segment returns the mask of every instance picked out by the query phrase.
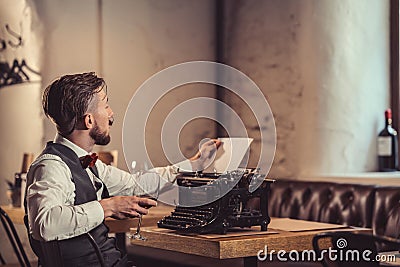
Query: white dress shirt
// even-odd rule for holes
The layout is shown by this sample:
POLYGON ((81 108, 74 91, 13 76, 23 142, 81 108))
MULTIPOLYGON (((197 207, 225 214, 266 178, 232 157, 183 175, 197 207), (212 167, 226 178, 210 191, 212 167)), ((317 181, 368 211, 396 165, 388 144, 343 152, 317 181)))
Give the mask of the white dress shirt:
MULTIPOLYGON (((104 212, 101 205, 98 201, 92 201, 78 205, 74 205, 75 195, 75 185, 72 181, 72 175, 70 169, 60 157, 50 154, 44 154, 37 158, 31 166, 27 175, 27 191, 26 196, 30 230, 35 239, 46 241, 68 239, 85 233, 91 230, 103 222, 104 218, 104 212)), ((121 195, 141 195, 146 191, 150 191, 158 187, 166 181, 174 183, 178 167, 175 166, 183 166, 187 168, 190 164, 188 161, 181 162, 180 165, 155 168, 151 172, 140 176, 126 172, 97 160, 96 165, 98 171, 99 177, 107 187, 110 196, 121 195)), ((80 157, 88 154, 86 151, 60 135, 56 135, 54 142, 64 145, 70 148, 80 157)), ((86 170, 93 183, 98 178, 87 168, 86 170)), ((102 188, 96 192, 99 201, 101 198, 102 188)))

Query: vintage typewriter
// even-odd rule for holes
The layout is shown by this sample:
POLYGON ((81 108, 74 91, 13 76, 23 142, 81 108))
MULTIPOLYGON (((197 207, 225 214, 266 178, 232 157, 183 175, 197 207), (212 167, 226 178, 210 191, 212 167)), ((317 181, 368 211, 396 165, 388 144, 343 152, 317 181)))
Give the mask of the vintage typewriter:
POLYGON ((158 222, 158 227, 176 230, 179 232, 192 233, 216 233, 225 234, 230 228, 237 227, 248 227, 260 225, 262 230, 266 231, 270 220, 268 213, 268 191, 273 180, 265 178, 265 175, 260 174, 254 169, 240 169, 222 174, 214 173, 190 172, 183 172, 178 174, 177 178, 177 182, 180 186, 179 191, 179 203, 171 214, 158 222), (217 199, 209 203, 197 205, 197 203, 203 203, 210 199, 217 199), (248 191, 257 183, 256 189, 252 192, 248 191), (187 188, 191 190, 190 193, 181 193, 187 188))

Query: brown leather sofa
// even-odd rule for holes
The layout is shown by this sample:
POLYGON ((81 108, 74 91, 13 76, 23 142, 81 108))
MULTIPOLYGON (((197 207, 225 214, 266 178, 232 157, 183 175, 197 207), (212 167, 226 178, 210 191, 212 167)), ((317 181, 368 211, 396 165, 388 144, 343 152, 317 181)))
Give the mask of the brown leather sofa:
POLYGON ((329 182, 306 181, 302 180, 279 179, 275 183, 271 185, 271 190, 269 196, 269 212, 271 217, 285 217, 330 223, 341 224, 352 226, 372 228, 374 234, 399 238, 400 230, 400 187, 391 187, 371 185, 349 184, 329 182))

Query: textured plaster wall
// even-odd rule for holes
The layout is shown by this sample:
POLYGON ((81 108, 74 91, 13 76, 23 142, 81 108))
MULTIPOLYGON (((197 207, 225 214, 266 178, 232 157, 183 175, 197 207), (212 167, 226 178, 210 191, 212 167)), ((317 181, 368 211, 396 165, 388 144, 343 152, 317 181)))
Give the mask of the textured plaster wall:
MULTIPOLYGON (((268 100, 275 118, 277 133, 277 148, 274 163, 270 173, 270 177, 294 177, 334 173, 346 173, 372 171, 376 170, 376 136, 383 125, 382 113, 388 105, 389 77, 389 48, 388 21, 389 1, 370 0, 366 1, 343 0, 343 1, 284 0, 280 1, 226 1, 225 24, 226 31, 225 44, 225 62, 243 71, 256 82, 268 100)), ((227 94, 225 101, 233 103, 246 118, 247 110, 241 106, 235 105, 231 96, 227 94)), ((254 120, 246 120, 248 130, 254 127, 254 120)), ((258 150, 256 141, 254 150, 258 150)))
MULTIPOLYGON (((224 59, 226 63, 235 67, 247 74, 261 89, 269 103, 274 116, 277 132, 277 148, 271 174, 273 176, 283 176, 294 172, 296 164, 288 153, 292 145, 290 141, 294 140, 296 133, 294 115, 301 104, 301 97, 304 89, 298 64, 299 48, 298 34, 300 25, 299 20, 299 9, 302 3, 298 1, 238 1, 232 2, 226 1, 225 20, 225 52, 224 59)), ((248 118, 249 110, 232 103, 244 119, 248 118)), ((256 130, 249 134, 256 139, 251 148, 256 152, 260 143, 256 130)), ((253 129, 256 125, 255 120, 246 120, 247 129, 253 129)), ((223 101, 232 102, 231 96, 227 95, 223 101)), ((253 157, 250 162, 254 163, 253 157)))
MULTIPOLYGON (((302 30, 302 50, 301 57, 304 76, 304 84, 311 96, 304 99, 303 108, 304 117, 314 117, 314 122, 301 130, 301 144, 298 151, 308 151, 298 160, 300 175, 335 173, 349 173, 371 171, 377 170, 376 145, 376 136, 384 126, 383 112, 389 105, 389 32, 382 29, 389 29, 389 1, 368 0, 366 1, 311 1, 303 7, 302 20, 305 26, 302 30), (307 99, 316 99, 309 103, 307 99), (310 106, 316 108, 311 112, 310 106), (312 138, 314 133, 316 138, 312 138)), ((297 121, 301 123, 301 117, 297 116, 297 121)))

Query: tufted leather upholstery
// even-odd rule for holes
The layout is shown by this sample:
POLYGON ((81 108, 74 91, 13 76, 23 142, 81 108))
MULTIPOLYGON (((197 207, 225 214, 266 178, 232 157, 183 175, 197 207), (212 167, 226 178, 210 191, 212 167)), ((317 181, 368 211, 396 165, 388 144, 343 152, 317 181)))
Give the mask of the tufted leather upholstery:
POLYGON ((399 238, 400 230, 400 187, 377 187, 375 195, 375 204, 373 210, 373 214, 372 227, 374 231, 374 234, 378 235, 391 236, 389 237, 399 238))
POLYGON ((365 185, 343 184, 334 184, 329 189, 327 201, 322 208, 321 213, 320 221, 339 224, 361 227, 371 227, 372 213, 372 209, 374 201, 374 186, 365 185))
POLYGON ((325 202, 328 195, 329 189, 333 184, 320 182, 315 182, 311 183, 307 182, 292 180, 279 180, 271 185, 271 191, 269 195, 269 212, 271 217, 287 217, 297 219, 301 219, 313 221, 320 221, 320 215, 321 207, 325 202))
POLYGON ((288 217, 290 218, 341 224, 352 226, 372 228, 375 234, 388 236, 398 238, 400 233, 400 187, 381 187, 373 185, 345 184, 341 183, 308 181, 298 180, 280 179, 271 185, 271 191, 269 195, 269 213, 271 217, 288 217))

